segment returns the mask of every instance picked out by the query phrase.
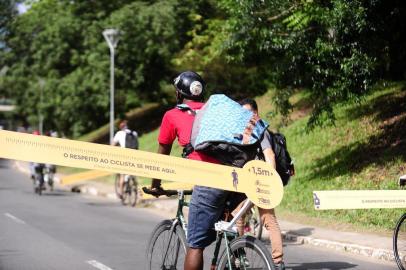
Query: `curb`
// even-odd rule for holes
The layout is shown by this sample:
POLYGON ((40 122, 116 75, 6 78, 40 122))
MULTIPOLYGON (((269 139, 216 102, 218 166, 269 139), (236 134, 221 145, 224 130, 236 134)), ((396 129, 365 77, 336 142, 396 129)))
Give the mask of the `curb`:
POLYGON ((90 195, 103 197, 111 199, 118 199, 115 193, 104 192, 97 189, 97 188, 90 186, 86 186, 83 184, 81 185, 75 185, 71 187, 71 192, 81 193, 90 195))
POLYGON ((319 247, 322 247, 336 250, 337 251, 346 252, 373 258, 390 262, 395 262, 394 256, 392 250, 372 248, 372 247, 334 241, 305 236, 301 236, 284 231, 282 231, 282 238, 288 241, 292 241, 298 244, 307 244, 319 247))

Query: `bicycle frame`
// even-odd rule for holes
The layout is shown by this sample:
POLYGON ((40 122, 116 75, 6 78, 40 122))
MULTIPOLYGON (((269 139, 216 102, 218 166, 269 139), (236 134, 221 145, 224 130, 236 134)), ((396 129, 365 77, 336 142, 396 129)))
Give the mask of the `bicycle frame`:
POLYGON ((176 222, 176 225, 179 221, 185 233, 186 238, 187 236, 187 223, 183 213, 183 208, 185 207, 189 207, 189 202, 185 201, 185 196, 183 190, 179 190, 178 193, 178 205, 176 218, 174 222, 176 222))
POLYGON ((251 201, 247 199, 240 210, 236 214, 231 221, 227 222, 228 221, 220 221, 215 224, 215 230, 217 231, 216 244, 214 255, 212 262, 211 268, 214 269, 217 265, 217 261, 220 248, 222 239, 224 238, 225 242, 225 246, 226 250, 228 263, 231 265, 231 255, 229 243, 230 243, 229 238, 234 238, 238 237, 238 232, 236 226, 236 222, 254 205, 251 201), (224 237, 219 237, 222 233, 224 237))
MULTIPOLYGON (((215 270, 217 266, 217 262, 221 245, 223 238, 225 242, 225 252, 228 265, 232 266, 232 258, 233 256, 230 245, 233 239, 237 238, 239 234, 237 230, 236 222, 248 211, 250 210, 253 204, 250 200, 246 200, 246 201, 241 208, 229 222, 223 220, 215 223, 216 239, 216 243, 213 260, 212 259, 211 269, 215 270)), ((171 226, 169 230, 169 241, 164 246, 164 253, 162 258, 161 267, 162 267, 168 256, 172 241, 177 241, 173 240, 173 236, 176 232, 177 226, 181 227, 186 237, 187 237, 187 223, 183 213, 183 208, 187 207, 191 204, 185 201, 185 190, 177 190, 178 202, 178 206, 176 216, 171 222, 171 226)), ((183 247, 180 241, 176 243, 172 250, 175 250, 177 254, 182 247, 183 247)), ((244 263, 244 256, 246 252, 242 251, 239 258, 241 258, 240 262, 244 263)), ((176 261, 178 258, 176 256, 176 261)), ((177 264, 177 261, 174 263, 177 264)), ((171 194, 173 195, 177 193, 171 194)))

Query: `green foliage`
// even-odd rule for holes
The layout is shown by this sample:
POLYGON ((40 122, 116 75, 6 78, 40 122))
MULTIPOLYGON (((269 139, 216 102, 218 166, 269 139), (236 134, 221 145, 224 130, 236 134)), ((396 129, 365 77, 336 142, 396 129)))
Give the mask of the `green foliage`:
POLYGON ((398 177, 406 173, 406 132, 403 127, 406 123, 406 89, 404 83, 376 86, 359 104, 342 104, 334 106, 333 110, 336 116, 336 126, 322 127, 315 127, 311 133, 305 133, 307 118, 299 119, 281 130, 287 137, 289 150, 295 161, 296 175, 285 189, 284 199, 279 209, 294 215, 304 215, 310 217, 320 217, 330 222, 347 223, 355 224, 364 228, 392 230, 395 223, 404 209, 337 210, 333 211, 313 211, 312 190, 398 189, 397 182, 398 177))
POLYGON ((171 57, 182 48, 187 38, 185 33, 190 23, 186 13, 198 6, 192 1, 187 5, 175 0, 169 1, 71 1, 44 0, 33 3, 28 12, 17 17, 11 25, 10 32, 5 42, 10 49, 5 56, 5 61, 10 67, 2 86, 8 89, 10 94, 17 102, 19 115, 31 124, 36 125, 39 113, 44 115, 45 130, 56 129, 68 136, 76 137, 100 126, 108 121, 109 111, 109 50, 101 32, 107 28, 118 28, 122 32, 117 50, 115 68, 115 108, 116 116, 121 117, 129 110, 151 100, 161 101, 167 97, 161 92, 161 81, 168 81, 173 74, 170 62, 171 57), (37 84, 40 78, 46 82, 42 88, 37 84), (40 103, 41 89, 44 97, 40 103))
POLYGON ((4 0, 0 1, 0 51, 2 50, 5 44, 2 43, 4 43, 4 39, 8 32, 10 25, 17 13, 16 6, 16 1, 12 0, 4 0))
POLYGON ((406 44, 406 9, 400 1, 362 0, 349 1, 341 0, 265 0, 261 1, 209 0, 168 0, 144 1, 140 0, 96 1, 45 0, 29 1, 31 8, 24 14, 16 16, 13 0, 1 1, 0 34, 0 65, 10 67, 0 79, 0 89, 4 96, 15 99, 19 117, 33 125, 37 125, 39 113, 45 116, 45 129, 56 129, 68 136, 78 137, 108 122, 109 110, 109 49, 101 33, 105 28, 118 28, 121 32, 115 60, 115 109, 117 118, 123 117, 127 111, 148 102, 170 103, 173 95, 172 78, 180 71, 188 69, 200 72, 208 83, 208 93, 222 92, 236 98, 260 95, 273 86, 277 90, 272 98, 277 111, 287 116, 292 108, 290 97, 301 88, 309 89, 313 109, 307 124, 310 128, 335 122, 334 104, 361 101, 373 83, 382 78, 405 79, 406 55, 404 48, 406 44), (43 78, 46 84, 41 88, 38 81, 43 78), (40 102, 41 89, 44 99, 40 102))
POLYGON ((259 81, 258 76, 265 73, 262 67, 258 67, 256 63, 248 63, 242 65, 226 58, 224 51, 224 45, 227 39, 227 32, 224 28, 224 19, 218 18, 203 20, 201 15, 195 15, 196 25, 189 33, 191 40, 185 46, 183 50, 179 52, 176 58, 172 62, 177 69, 182 70, 196 70, 200 72, 208 83, 208 95, 215 93, 223 93, 237 99, 245 97, 260 94, 266 92, 266 78, 265 76, 259 81))
MULTIPOLYGON (((230 35, 226 43, 228 58, 239 61, 242 66, 255 61, 258 67, 263 66, 269 71, 268 78, 280 89, 274 97, 280 112, 287 114, 290 108, 289 99, 292 92, 291 88, 304 87, 311 89, 314 108, 307 127, 313 128, 324 123, 334 123, 335 116, 332 106, 341 102, 359 102, 361 97, 370 90, 373 83, 378 78, 377 71, 391 62, 397 66, 403 66, 404 61, 384 59, 381 52, 393 46, 382 40, 382 32, 397 32, 396 37, 401 44, 406 45, 405 39, 398 36, 403 36, 406 23, 400 19, 406 12, 401 4, 381 1, 347 1, 341 0, 319 1, 314 0, 308 1, 293 0, 289 1, 274 0, 256 1, 240 1, 222 0, 218 5, 225 10, 227 16, 224 27, 230 35), (399 22, 400 30, 388 29, 388 23, 399 22)), ((262 73, 257 79, 262 79, 262 73)))

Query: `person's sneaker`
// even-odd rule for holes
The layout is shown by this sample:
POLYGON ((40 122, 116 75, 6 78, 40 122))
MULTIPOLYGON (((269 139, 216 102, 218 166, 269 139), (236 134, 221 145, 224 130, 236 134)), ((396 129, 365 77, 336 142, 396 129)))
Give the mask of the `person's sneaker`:
POLYGON ((285 267, 284 262, 279 262, 281 263, 275 264, 275 269, 278 270, 285 270, 285 267))

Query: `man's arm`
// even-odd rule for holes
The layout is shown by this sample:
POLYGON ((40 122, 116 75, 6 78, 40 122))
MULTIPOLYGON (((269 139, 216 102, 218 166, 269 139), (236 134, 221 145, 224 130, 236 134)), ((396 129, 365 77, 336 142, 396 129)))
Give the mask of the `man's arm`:
POLYGON ((114 141, 110 144, 113 146, 117 146, 119 143, 115 141, 114 141))
POLYGON ((274 152, 272 148, 272 142, 271 144, 272 138, 270 132, 267 130, 266 130, 262 139, 261 144, 262 151, 264 155, 265 159, 266 162, 271 164, 272 165, 275 170, 276 168, 276 163, 275 156, 274 152))
POLYGON ((115 146, 119 145, 119 132, 121 131, 118 131, 114 136, 112 142, 109 143, 113 146, 115 146))
MULTIPOLYGON (((161 144, 160 142, 157 153, 166 155, 170 155, 172 146, 172 144, 161 144)), ((151 189, 156 189, 160 188, 161 184, 161 180, 159 179, 152 179, 151 189)))
POLYGON ((266 162, 271 164, 276 171, 276 166, 275 155, 272 149, 273 148, 266 148, 263 152, 265 159, 266 162))

